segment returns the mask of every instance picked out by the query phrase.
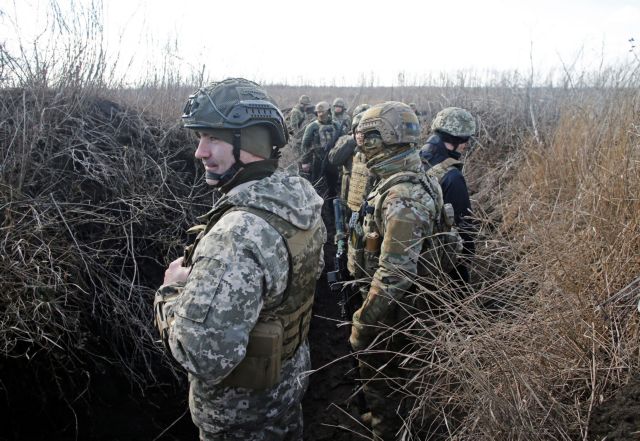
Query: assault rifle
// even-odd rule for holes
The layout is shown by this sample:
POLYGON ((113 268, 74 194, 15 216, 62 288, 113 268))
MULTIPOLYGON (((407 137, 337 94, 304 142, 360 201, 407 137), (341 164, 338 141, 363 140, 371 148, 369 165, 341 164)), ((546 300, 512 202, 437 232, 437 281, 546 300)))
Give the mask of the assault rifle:
POLYGON ((334 260, 334 271, 327 272, 327 278, 331 291, 336 292, 340 292, 340 296, 338 302, 340 309, 340 315, 343 320, 351 320, 348 316, 347 306, 349 290, 341 283, 347 279, 346 272, 346 249, 347 245, 346 240, 346 235, 342 202, 339 198, 335 198, 333 201, 335 227, 336 229, 335 239, 336 247, 336 254, 334 260))

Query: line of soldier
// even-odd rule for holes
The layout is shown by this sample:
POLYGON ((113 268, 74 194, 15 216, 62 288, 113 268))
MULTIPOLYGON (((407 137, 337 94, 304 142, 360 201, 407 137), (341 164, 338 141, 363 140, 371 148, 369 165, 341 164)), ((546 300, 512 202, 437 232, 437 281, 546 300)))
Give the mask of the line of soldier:
MULTIPOLYGON (((324 269, 323 250, 327 232, 320 213, 324 202, 309 182, 298 174, 297 167, 279 168, 280 149, 289 142, 289 129, 276 103, 260 85, 242 78, 230 78, 197 90, 188 100, 182 116, 184 127, 194 131, 199 141, 194 156, 204 164, 206 182, 220 194, 212 208, 191 231, 199 233, 193 244, 186 248, 184 256, 171 261, 154 301, 155 322, 166 350, 190 374, 189 408, 202 440, 302 440, 302 402, 311 368, 307 338, 311 317, 316 282, 324 269)), ((362 305, 354 312, 350 343, 358 354, 368 413, 362 418, 370 423, 375 440, 398 439, 406 409, 388 380, 404 376, 392 354, 403 342, 380 337, 403 318, 401 305, 412 288, 417 273, 436 276, 448 263, 438 246, 458 252, 458 237, 453 228, 455 213, 446 210, 445 182, 461 182, 459 155, 476 129, 472 116, 460 108, 444 109, 433 122, 434 134, 420 153, 416 148, 421 131, 416 115, 406 103, 386 102, 355 113, 350 135, 343 136, 337 146, 352 151, 352 167, 342 194, 353 213, 349 217, 349 273, 361 282, 362 305), (383 341, 389 351, 366 352, 383 341)), ((317 119, 321 125, 323 106, 316 105, 317 119)), ((455 270, 456 261, 450 259, 448 271, 455 270)), ((300 170, 311 165, 305 157, 300 170)))

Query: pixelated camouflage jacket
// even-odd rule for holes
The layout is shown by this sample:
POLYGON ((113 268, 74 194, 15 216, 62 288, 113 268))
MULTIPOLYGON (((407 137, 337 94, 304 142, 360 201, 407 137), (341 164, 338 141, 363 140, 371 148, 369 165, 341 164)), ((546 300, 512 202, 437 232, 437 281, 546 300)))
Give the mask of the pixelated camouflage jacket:
POLYGON ((428 192, 422 184, 405 180, 389 186, 399 173, 410 172, 417 176, 422 174, 421 163, 418 153, 412 149, 409 155, 385 164, 387 170, 375 170, 376 174, 381 178, 367 198, 367 205, 374 208, 365 217, 363 228, 365 235, 375 232, 380 235, 381 243, 377 269, 373 275, 367 296, 361 308, 354 313, 352 332, 350 341, 354 349, 358 350, 366 348, 379 332, 386 326, 393 325, 396 318, 394 313, 396 306, 410 291, 418 270, 418 261, 425 238, 432 236, 438 204, 442 205, 440 189, 435 182, 431 181, 432 186, 428 192))
POLYGON ((341 131, 342 135, 349 133, 351 130, 351 126, 352 122, 351 118, 345 110, 341 114, 337 114, 333 113, 332 118, 335 122, 339 124, 341 131))
POLYGON ((301 109, 299 105, 295 105, 291 110, 289 114, 289 127, 292 133, 295 136, 299 130, 303 127, 305 119, 305 112, 301 109))
MULTIPOLYGON (((190 405, 193 421, 200 427, 211 433, 221 433, 238 423, 245 428, 260 424, 300 402, 308 382, 299 379, 301 373, 310 369, 308 345, 302 345, 294 355, 283 363, 281 381, 270 389, 259 391, 218 385, 244 358, 249 335, 256 323, 262 309, 278 305, 287 286, 289 265, 286 245, 279 233, 262 218, 245 211, 231 211, 224 215, 201 240, 196 249, 193 259, 194 264, 184 286, 170 285, 161 287, 159 291, 177 290, 182 292, 174 304, 165 304, 165 316, 176 318, 169 332, 169 344, 173 357, 189 372, 190 388, 190 405)), ((323 201, 307 181, 289 171, 278 170, 272 175, 258 181, 252 181, 236 187, 217 202, 213 210, 222 204, 257 208, 275 213, 299 229, 309 229, 319 221, 323 201)), ((309 245, 318 251, 318 278, 323 266, 322 247, 326 239, 326 230, 322 224, 320 239, 309 245)))
POLYGON ((333 147, 338 139, 342 134, 340 125, 332 120, 322 123, 316 119, 309 124, 306 128, 302 140, 302 156, 300 162, 304 164, 311 163, 313 158, 323 158, 333 147))

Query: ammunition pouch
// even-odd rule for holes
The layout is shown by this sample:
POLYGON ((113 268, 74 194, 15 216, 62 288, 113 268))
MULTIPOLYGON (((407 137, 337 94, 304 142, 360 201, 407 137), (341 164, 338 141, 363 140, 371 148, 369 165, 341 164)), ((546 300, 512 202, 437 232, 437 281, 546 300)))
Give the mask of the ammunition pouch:
POLYGON ((249 389, 266 389, 272 387, 280 381, 281 372, 284 328, 279 320, 272 321, 258 322, 250 334, 245 357, 240 363, 221 383, 224 387, 241 387, 249 389))
POLYGON ((166 287, 167 292, 171 288, 170 292, 166 293, 163 293, 163 287, 157 292, 154 298, 154 324, 160 335, 160 338, 164 347, 169 351, 169 330, 175 319, 173 316, 167 317, 165 313, 165 305, 176 301, 180 295, 180 290, 170 287, 166 287))
POLYGON ((272 311, 260 316, 256 325, 250 334, 245 357, 231 373, 222 381, 221 385, 227 387, 239 387, 258 390, 269 389, 281 381, 281 375, 282 363, 292 357, 300 346, 307 338, 311 319, 311 312, 313 301, 313 295, 295 311, 286 315, 280 315, 272 311))

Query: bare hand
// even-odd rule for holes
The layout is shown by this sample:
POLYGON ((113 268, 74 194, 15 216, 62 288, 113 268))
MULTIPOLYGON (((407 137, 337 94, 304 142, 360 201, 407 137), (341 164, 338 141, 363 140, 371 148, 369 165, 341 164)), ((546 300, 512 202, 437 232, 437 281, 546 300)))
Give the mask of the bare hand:
POLYGON ((309 163, 305 164, 301 164, 301 171, 306 172, 308 172, 310 170, 311 166, 311 164, 309 163))
POLYGON ((182 264, 184 257, 180 257, 169 264, 169 266, 165 272, 163 285, 175 283, 180 283, 185 282, 188 276, 191 269, 190 267, 183 267, 182 264))

